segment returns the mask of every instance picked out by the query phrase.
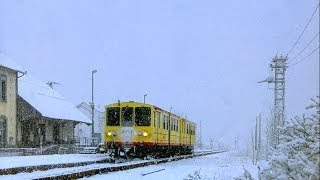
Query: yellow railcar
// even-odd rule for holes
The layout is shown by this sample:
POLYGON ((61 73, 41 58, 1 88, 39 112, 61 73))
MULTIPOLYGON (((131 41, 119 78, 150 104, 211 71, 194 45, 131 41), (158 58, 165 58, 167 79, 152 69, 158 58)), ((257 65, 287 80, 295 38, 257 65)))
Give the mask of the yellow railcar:
POLYGON ((167 156, 179 154, 188 154, 192 153, 196 138, 196 124, 153 105, 130 101, 128 102, 119 102, 105 106, 105 123, 104 130, 105 142, 100 148, 101 151, 106 152, 106 151, 116 156, 126 155, 127 156, 136 156, 143 157, 148 155, 153 156, 167 156))

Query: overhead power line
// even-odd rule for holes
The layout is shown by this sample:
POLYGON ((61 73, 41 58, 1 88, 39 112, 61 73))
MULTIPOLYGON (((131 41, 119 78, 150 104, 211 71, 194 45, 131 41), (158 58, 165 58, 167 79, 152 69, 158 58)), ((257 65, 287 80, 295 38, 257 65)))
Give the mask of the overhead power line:
POLYGON ((310 42, 298 53, 295 57, 291 59, 288 63, 290 63, 296 59, 303 51, 304 53, 304 50, 315 40, 313 39, 317 39, 316 38, 319 34, 320 32, 318 32, 310 42))
POLYGON ((289 66, 291 67, 298 64, 303 61, 307 59, 309 57, 320 48, 320 46, 315 49, 305 57, 299 61, 289 66))
POLYGON ((319 7, 320 3, 319 3, 314 11, 312 15, 309 19, 302 32, 299 37, 294 44, 290 50, 287 54, 288 57, 289 55, 292 51, 300 39, 304 33, 306 29, 313 17, 319 7))

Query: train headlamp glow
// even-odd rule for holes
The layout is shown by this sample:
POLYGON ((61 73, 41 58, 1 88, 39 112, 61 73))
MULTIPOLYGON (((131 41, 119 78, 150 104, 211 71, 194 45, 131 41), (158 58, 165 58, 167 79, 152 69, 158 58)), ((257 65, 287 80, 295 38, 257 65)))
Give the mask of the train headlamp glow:
POLYGON ((116 133, 111 131, 112 132, 108 132, 107 135, 110 136, 116 136, 116 133))
POLYGON ((144 136, 144 137, 148 136, 148 133, 146 132, 138 132, 138 136, 144 136))

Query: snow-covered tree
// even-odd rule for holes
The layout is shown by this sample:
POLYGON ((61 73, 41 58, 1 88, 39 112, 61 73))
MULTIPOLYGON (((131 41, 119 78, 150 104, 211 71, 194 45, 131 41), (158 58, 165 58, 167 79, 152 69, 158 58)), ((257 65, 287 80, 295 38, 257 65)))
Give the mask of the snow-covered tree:
POLYGON ((311 99, 313 103, 306 108, 310 110, 315 109, 317 112, 313 112, 311 116, 302 115, 301 117, 296 117, 290 121, 286 122, 284 126, 281 130, 280 143, 277 147, 273 152, 269 158, 268 166, 262 169, 260 174, 262 179, 303 179, 316 180, 320 179, 320 124, 320 112, 319 97, 316 99, 311 99))

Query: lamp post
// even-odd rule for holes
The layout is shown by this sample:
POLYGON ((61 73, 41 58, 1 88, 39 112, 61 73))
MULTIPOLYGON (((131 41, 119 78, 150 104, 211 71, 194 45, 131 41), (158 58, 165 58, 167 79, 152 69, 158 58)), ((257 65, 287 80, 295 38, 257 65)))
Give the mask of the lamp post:
POLYGON ((145 99, 147 95, 146 93, 144 96, 144 105, 145 103, 145 99))
POLYGON ((91 107, 91 112, 92 128, 92 138, 91 142, 92 140, 91 144, 94 145, 94 140, 93 142, 94 134, 94 75, 97 71, 98 70, 93 70, 92 73, 92 96, 90 105, 91 107))

